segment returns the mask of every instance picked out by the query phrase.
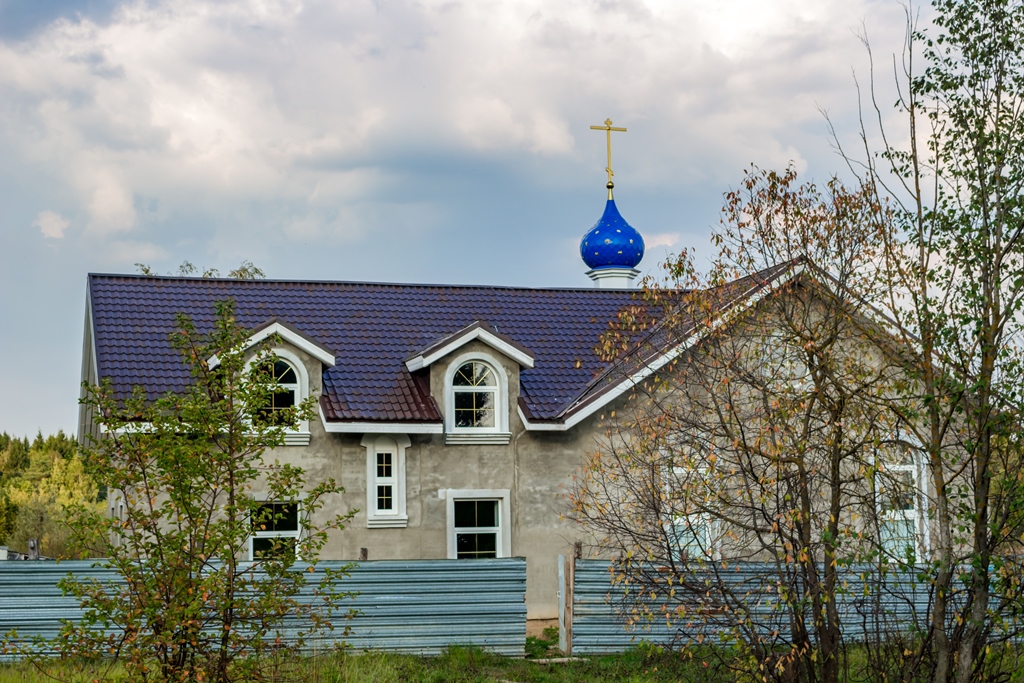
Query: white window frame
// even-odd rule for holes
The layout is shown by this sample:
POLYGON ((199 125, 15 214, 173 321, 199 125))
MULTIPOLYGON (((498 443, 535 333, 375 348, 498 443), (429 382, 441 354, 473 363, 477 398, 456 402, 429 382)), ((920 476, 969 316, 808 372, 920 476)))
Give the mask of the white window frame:
MULTIPOLYGON (((308 372, 305 364, 299 356, 288 349, 281 347, 275 347, 269 350, 269 355, 277 357, 291 366, 296 375, 298 381, 298 385, 284 384, 280 386, 288 388, 294 387, 295 395, 295 406, 299 405, 310 396, 308 372)), ((284 446, 304 446, 309 444, 311 438, 308 420, 300 420, 295 429, 286 429, 284 435, 284 446)), ((258 357, 254 356, 246 364, 246 372, 250 371, 252 365, 258 357)))
POLYGON ((366 449, 366 528, 403 528, 408 526, 406 486, 406 450, 412 445, 409 437, 404 434, 365 434, 360 444, 366 449), (393 485, 394 510, 380 512, 377 508, 377 452, 393 452, 392 469, 393 475, 384 485, 393 485))
POLYGON ((446 444, 466 443, 477 444, 507 444, 510 440, 509 422, 508 377, 503 364, 489 354, 478 352, 470 352, 459 355, 450 362, 446 370, 444 382, 444 403, 446 444), (494 394, 495 400, 495 425, 491 427, 456 427, 455 418, 455 395, 454 378, 458 370, 468 362, 482 363, 491 368, 497 384, 494 394))
MULTIPOLYGON (((705 511, 701 512, 677 514, 664 522, 667 537, 672 545, 671 549, 680 562, 682 559, 682 546, 675 542, 679 540, 679 534, 675 529, 685 523, 691 529, 695 526, 701 527, 705 530, 703 539, 698 538, 694 533, 694 539, 701 548, 701 557, 691 557, 690 560, 716 560, 719 555, 719 549, 715 540, 714 525, 715 521, 709 513, 705 511)), ((688 467, 671 467, 670 473, 673 478, 688 473, 688 467)), ((698 467, 697 471, 706 471, 706 467, 698 467)), ((671 492, 665 491, 667 499, 671 492)))
MULTIPOLYGON (((252 498, 258 503, 295 504, 296 508, 297 527, 296 531, 251 531, 247 540, 248 554, 248 561, 253 562, 259 561, 254 557, 253 546, 253 539, 258 538, 294 538, 297 544, 301 540, 304 529, 304 505, 301 499, 291 501, 271 499, 266 495, 256 495, 252 498)), ((299 557, 298 549, 295 556, 299 557)), ((251 520, 247 523, 251 525, 251 520)))
POLYGON ((439 492, 446 501, 447 558, 452 559, 457 559, 457 547, 454 506, 456 500, 498 500, 498 531, 496 535, 496 558, 512 557, 511 521, 510 510, 510 489, 444 489, 439 492))
POLYGON ((876 515, 879 537, 879 549, 898 561, 906 559, 904 554, 895 552, 890 548, 882 546, 882 524, 889 521, 897 522, 901 521, 910 522, 914 532, 914 549, 916 562, 926 561, 930 551, 927 511, 927 500, 923 483, 928 481, 919 449, 912 444, 896 441, 900 446, 906 448, 911 460, 911 464, 902 464, 884 463, 884 470, 881 474, 881 482, 877 474, 875 487, 876 515), (914 505, 913 510, 896 510, 886 509, 883 498, 886 479, 893 480, 895 473, 910 472, 912 476, 912 498, 914 505))

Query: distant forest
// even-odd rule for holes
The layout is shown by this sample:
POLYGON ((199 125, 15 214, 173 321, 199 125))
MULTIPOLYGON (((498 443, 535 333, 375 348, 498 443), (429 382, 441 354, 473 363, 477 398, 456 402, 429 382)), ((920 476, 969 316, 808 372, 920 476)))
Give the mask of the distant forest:
POLYGON ((29 539, 38 539, 40 555, 62 559, 77 559, 90 556, 91 552, 77 546, 65 521, 67 509, 81 505, 102 507, 103 494, 85 471, 76 440, 60 431, 54 435, 44 436, 39 432, 33 440, 11 436, 5 432, 0 434, 0 544, 16 552, 27 553, 29 539))

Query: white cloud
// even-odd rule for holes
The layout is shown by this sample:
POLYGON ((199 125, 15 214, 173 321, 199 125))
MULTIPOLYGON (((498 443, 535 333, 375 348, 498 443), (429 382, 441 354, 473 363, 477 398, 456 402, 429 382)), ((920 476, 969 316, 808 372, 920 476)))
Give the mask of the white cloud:
POLYGON ((653 248, 661 246, 667 247, 671 247, 679 242, 681 237, 680 233, 662 233, 658 234, 644 235, 645 248, 653 248))
POLYGON ((134 272, 134 264, 139 262, 151 265, 155 262, 163 261, 168 255, 166 250, 159 245, 153 243, 127 240, 115 240, 110 243, 106 255, 106 265, 112 266, 124 272, 134 272))
POLYGON ((81 179, 81 183, 91 187, 87 208, 91 218, 89 225, 90 230, 103 235, 131 230, 136 225, 136 214, 129 189, 110 172, 94 172, 81 179))
POLYGON ((39 229, 45 238, 60 239, 64 237, 64 232, 71 223, 58 213, 50 210, 40 212, 33 223, 33 226, 39 229))
MULTIPOLYGON (((34 272, 49 272, 55 305, 67 306, 87 270, 130 270, 137 260, 167 271, 186 259, 226 271, 249 257, 273 276, 588 286, 576 246, 604 205, 605 136, 587 128, 609 117, 630 131, 614 140, 617 199, 652 251, 641 268, 654 269, 659 249, 705 246, 725 190, 736 185, 748 163, 777 168, 791 162, 820 180, 842 165, 829 148, 818 105, 832 111, 842 134, 857 125, 850 68, 867 62, 855 32, 866 17, 880 65, 903 46, 903 7, 892 0, 813 2, 799 0, 576 0, 126 0, 100 21, 77 15, 0 44, 0 226, 0 240, 27 247, 0 252, 28 256, 3 263, 0 273, 18 286, 0 287, 0 310, 15 310, 34 272), (35 233, 23 227, 44 206, 59 206, 65 216, 39 214, 34 223, 54 248, 32 251, 35 233)), ((11 325, 43 329, 49 339, 71 340, 74 335, 53 321, 81 320, 79 313, 50 309, 45 321, 12 316, 11 325)), ((21 355, 13 340, 0 345, 0 355, 21 355)), ((53 355, 70 358, 79 352, 71 341, 53 355)), ((72 368, 65 394, 78 395, 72 368)), ((39 306, 23 306, 24 316, 38 315, 39 306)))

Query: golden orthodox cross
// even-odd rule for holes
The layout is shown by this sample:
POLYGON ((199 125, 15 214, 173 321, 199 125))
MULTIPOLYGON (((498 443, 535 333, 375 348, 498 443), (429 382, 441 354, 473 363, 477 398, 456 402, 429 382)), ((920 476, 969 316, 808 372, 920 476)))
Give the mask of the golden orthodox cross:
POLYGON ((611 190, 614 186, 613 179, 614 173, 612 169, 612 155, 611 132, 625 132, 628 130, 623 127, 612 127, 612 119, 608 118, 603 125, 593 125, 589 127, 593 130, 601 130, 606 131, 608 163, 606 169, 608 176, 608 181, 607 186, 609 190, 609 199, 611 196, 611 190))

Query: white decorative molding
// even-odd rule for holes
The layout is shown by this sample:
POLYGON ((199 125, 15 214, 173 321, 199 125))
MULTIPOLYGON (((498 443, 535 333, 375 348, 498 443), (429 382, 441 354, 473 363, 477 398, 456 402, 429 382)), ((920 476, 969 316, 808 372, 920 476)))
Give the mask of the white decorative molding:
POLYGON ((412 442, 406 434, 366 434, 361 441, 361 445, 366 449, 366 510, 366 528, 403 528, 408 526, 406 494, 406 451, 412 442), (387 512, 377 512, 376 486, 378 481, 376 472, 378 451, 393 453, 392 467, 394 472, 393 482, 382 482, 382 485, 393 485, 392 497, 395 503, 394 510, 387 512))
POLYGON ((492 443, 505 444, 510 440, 509 415, 509 381, 504 366, 491 356, 481 352, 467 352, 456 357, 449 364, 444 377, 444 412, 446 443, 492 443), (497 380, 497 388, 495 392, 495 427, 466 427, 460 428, 455 426, 454 389, 454 378, 460 366, 472 361, 484 363, 492 369, 497 380))
POLYGON ((291 431, 285 433, 284 438, 284 446, 306 446, 310 443, 311 437, 310 432, 289 432, 291 431))
POLYGON ((446 433, 444 442, 448 445, 473 444, 482 444, 505 445, 509 443, 511 439, 511 432, 495 432, 478 434, 466 433, 446 433))
MULTIPOLYGON (((299 405, 311 395, 309 375, 304 363, 299 356, 287 349, 276 347, 269 351, 274 356, 279 358, 291 366, 297 377, 298 385, 295 391, 295 406, 299 405)), ((306 446, 310 441, 308 420, 300 420, 295 429, 285 429, 284 446, 306 446)), ((250 358, 245 365, 245 372, 249 371, 256 358, 250 358)))
POLYGON ((499 504, 498 515, 498 537, 497 558, 512 557, 510 499, 510 489, 445 489, 439 491, 439 497, 446 500, 447 557, 455 560, 457 556, 457 548, 454 521, 454 504, 456 500, 497 500, 499 504))
POLYGON ((598 288, 605 289, 632 289, 636 277, 640 274, 639 270, 632 268, 601 268, 588 271, 585 274, 594 281, 598 288))
POLYGON ((366 524, 367 528, 406 528, 408 525, 408 515, 402 515, 385 518, 379 517, 368 518, 366 524))
MULTIPOLYGON (((246 350, 275 334, 282 340, 305 352, 330 367, 335 366, 335 357, 331 352, 279 322, 274 322, 248 337, 243 346, 246 350)), ((215 355, 207 360, 210 369, 215 368, 219 363, 219 356, 215 355)))
POLYGON ((407 360, 405 364, 408 370, 412 372, 425 368, 473 340, 478 340, 486 344, 525 367, 534 368, 534 358, 526 353, 505 341, 483 327, 474 326, 464 332, 454 337, 446 344, 428 351, 428 353, 418 355, 407 360))

